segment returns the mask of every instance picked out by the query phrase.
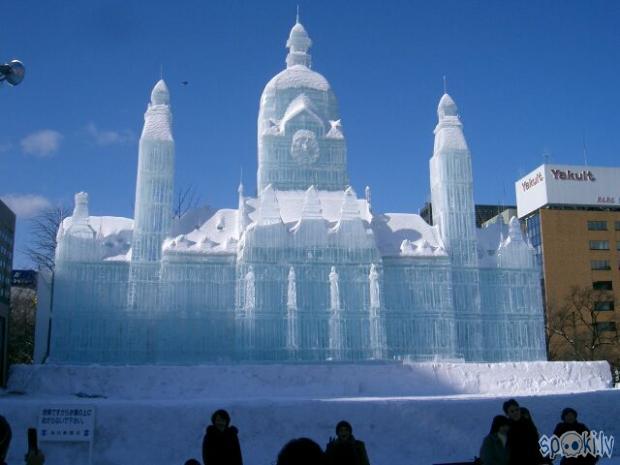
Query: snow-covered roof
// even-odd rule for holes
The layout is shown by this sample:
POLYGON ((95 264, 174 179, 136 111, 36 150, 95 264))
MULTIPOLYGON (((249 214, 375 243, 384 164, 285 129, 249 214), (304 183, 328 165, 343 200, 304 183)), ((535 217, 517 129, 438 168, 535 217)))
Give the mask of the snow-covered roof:
MULTIPOLYGON (((273 199, 277 202, 275 212, 279 214, 287 231, 294 231, 302 216, 325 220, 326 230, 336 231, 340 219, 350 220, 359 217, 366 229, 375 236, 377 245, 383 256, 398 256, 429 257, 446 255, 437 228, 429 225, 418 215, 402 213, 372 214, 366 199, 357 198, 352 189, 345 191, 311 191, 311 205, 307 205, 308 192, 303 190, 293 191, 271 191, 273 199)), ((226 209, 214 210, 208 205, 192 210, 173 222, 170 235, 163 243, 164 255, 193 254, 210 255, 233 254, 237 253, 238 233, 237 226, 238 218, 237 209, 226 209)), ((130 261, 133 220, 120 217, 103 217, 89 216, 88 223, 97 233, 97 239, 102 245, 104 261, 130 261)), ((244 198, 246 216, 245 223, 253 229, 258 224, 260 212, 260 198, 244 198)), ((71 226, 72 217, 63 221, 64 232, 71 226)))
POLYGON ((312 70, 304 65, 299 64, 290 67, 282 71, 272 78, 267 84, 263 93, 290 88, 309 88, 327 92, 330 88, 328 81, 319 73, 312 70))
POLYGON ((206 206, 186 213, 172 228, 173 234, 164 241, 163 248, 165 254, 195 253, 210 254, 228 254, 236 252, 236 241, 237 209, 223 209, 215 211, 206 206))
MULTIPOLYGON (((129 260, 128 252, 130 251, 131 245, 133 226, 133 220, 128 218, 109 216, 88 216, 88 223, 96 233, 96 239, 102 245, 103 260, 110 261, 124 261, 129 260)), ((60 231, 68 231, 73 223, 73 217, 67 217, 63 221, 60 231)))
POLYGON ((447 256, 437 228, 426 223, 423 218, 416 214, 399 213, 374 214, 371 225, 376 237, 378 248, 383 256, 447 256))
MULTIPOLYGON (((294 190, 290 191, 275 191, 283 223, 292 225, 300 219, 304 206, 306 195, 306 190, 294 190)), ((319 201, 323 218, 330 223, 335 223, 339 220, 344 197, 344 191, 321 191, 315 191, 319 201)), ((248 198, 245 202, 255 210, 248 216, 252 222, 258 220, 258 199, 254 198, 248 198)), ((371 218, 364 214, 368 209, 366 199, 357 199, 360 212, 363 212, 361 218, 369 223, 371 218)))
MULTIPOLYGON (((347 196, 344 191, 313 191, 311 197, 312 217, 325 219, 327 228, 334 230, 342 216, 344 199, 344 216, 349 219, 356 215, 373 233, 382 256, 438 257, 447 255, 436 227, 428 225, 418 214, 394 213, 374 215, 370 212, 367 200, 356 198, 352 190, 347 196)), ((173 229, 173 233, 164 243, 164 253, 235 254, 238 239, 236 227, 238 219, 236 209, 224 209, 215 211, 208 209, 188 213, 173 229)), ((308 206, 306 202, 308 194, 306 190, 296 191, 270 191, 277 202, 277 211, 287 231, 294 231, 308 206)), ((245 198, 244 203, 247 214, 246 221, 253 229, 259 221, 261 209, 259 198, 245 198)))

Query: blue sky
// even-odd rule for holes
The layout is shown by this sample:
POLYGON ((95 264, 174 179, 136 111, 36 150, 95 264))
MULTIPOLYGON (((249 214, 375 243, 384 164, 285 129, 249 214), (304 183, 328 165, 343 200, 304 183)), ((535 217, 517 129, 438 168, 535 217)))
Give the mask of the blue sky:
POLYGON ((0 32, 0 59, 20 58, 27 67, 27 77, 18 88, 0 87, 0 196, 11 196, 20 211, 15 268, 29 266, 20 251, 28 239, 28 217, 47 204, 71 204, 74 192, 84 190, 90 193, 91 215, 132 216, 137 158, 137 143, 150 90, 159 77, 161 64, 172 95, 176 149, 176 186, 194 186, 202 202, 218 207, 234 207, 241 165, 247 192, 254 192, 256 181, 256 120, 260 94, 267 81, 284 67, 285 44, 299 2, 302 22, 313 40, 313 68, 327 76, 339 99, 344 130, 347 138, 349 172, 353 186, 361 196, 365 185, 371 185, 374 207, 379 211, 417 212, 429 193, 428 160, 431 155, 437 103, 442 93, 442 76, 447 75, 448 90, 458 104, 473 158, 476 202, 481 203, 514 203, 514 181, 541 163, 545 151, 552 162, 582 164, 584 136, 590 165, 619 165, 620 90, 620 1, 449 1, 164 1, 23 1, 3 2, 0 32))

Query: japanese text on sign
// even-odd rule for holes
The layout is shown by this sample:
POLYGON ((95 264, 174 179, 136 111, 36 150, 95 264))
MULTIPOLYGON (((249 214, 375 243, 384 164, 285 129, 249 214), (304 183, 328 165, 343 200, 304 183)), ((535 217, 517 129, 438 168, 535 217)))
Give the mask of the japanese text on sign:
POLYGON ((43 441, 86 441, 91 442, 93 438, 95 410, 94 407, 76 406, 71 406, 67 407, 51 407, 42 409, 39 418, 39 439, 43 441))

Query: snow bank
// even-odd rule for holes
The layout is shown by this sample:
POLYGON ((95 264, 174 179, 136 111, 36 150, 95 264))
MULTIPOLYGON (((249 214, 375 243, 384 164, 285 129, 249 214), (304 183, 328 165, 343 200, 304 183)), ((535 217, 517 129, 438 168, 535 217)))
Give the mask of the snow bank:
POLYGON ((547 393, 567 393, 605 389, 612 386, 611 373, 607 362, 521 362, 486 364, 462 363, 404 363, 332 364, 264 364, 242 365, 164 366, 110 366, 20 365, 12 367, 8 387, 9 391, 23 392, 37 397, 72 396, 78 393, 101 396, 111 399, 137 400, 202 399, 300 398, 311 399, 354 397, 383 397, 422 396, 427 397, 468 395, 523 395, 547 393))

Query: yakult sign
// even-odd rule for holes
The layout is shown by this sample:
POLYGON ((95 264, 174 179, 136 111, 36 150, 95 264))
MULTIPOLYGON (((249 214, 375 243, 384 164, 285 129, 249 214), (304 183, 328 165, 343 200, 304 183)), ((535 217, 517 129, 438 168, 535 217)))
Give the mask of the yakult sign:
POLYGON ((558 165, 550 165, 544 164, 539 167, 515 183, 518 216, 522 217, 546 205, 616 206, 620 206, 620 168, 591 167, 558 165))

